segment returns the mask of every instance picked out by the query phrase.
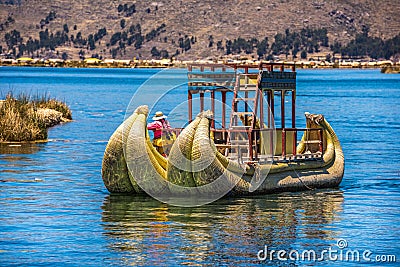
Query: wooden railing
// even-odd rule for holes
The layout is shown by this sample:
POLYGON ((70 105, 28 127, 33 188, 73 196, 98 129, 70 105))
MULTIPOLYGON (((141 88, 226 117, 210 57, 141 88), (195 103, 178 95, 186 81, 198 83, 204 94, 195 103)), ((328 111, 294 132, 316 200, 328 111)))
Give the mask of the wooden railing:
MULTIPOLYGON (((274 129, 264 128, 262 129, 211 129, 216 145, 222 147, 229 148, 230 144, 226 144, 227 140, 228 132, 234 133, 243 134, 244 140, 248 141, 250 156, 248 161, 257 161, 264 156, 267 155, 277 161, 281 160, 309 158, 305 156, 309 155, 313 158, 322 158, 324 151, 323 128, 280 128, 274 129), (318 139, 308 140, 297 140, 299 131, 307 136, 313 132, 317 132, 318 139), (306 146, 315 147, 310 151, 304 151, 308 153, 297 154, 297 146, 301 143, 305 143, 306 146), (314 148, 318 145, 317 149, 314 148)), ((183 129, 184 128, 173 128, 171 129, 164 129, 164 131, 176 133, 175 134, 177 138, 183 129)))

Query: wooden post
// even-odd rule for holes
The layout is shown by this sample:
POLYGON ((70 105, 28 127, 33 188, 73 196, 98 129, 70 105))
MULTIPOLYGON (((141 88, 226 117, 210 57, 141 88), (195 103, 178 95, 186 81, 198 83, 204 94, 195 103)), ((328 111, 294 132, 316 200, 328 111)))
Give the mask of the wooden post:
MULTIPOLYGON (((295 110, 296 102, 295 103, 296 99, 295 91, 293 88, 292 93, 292 128, 296 128, 296 108, 295 110)), ((297 141, 297 130, 295 130, 293 134, 293 155, 296 155, 297 141)))
POLYGON ((264 112, 263 107, 264 103, 263 98, 263 93, 261 89, 259 92, 259 97, 260 101, 259 99, 260 111, 260 129, 262 129, 264 124, 264 112))
POLYGON ((295 128, 296 126, 296 101, 295 90, 292 90, 292 100, 291 98, 292 102, 292 128, 295 128))
MULTIPOLYGON (((249 94, 248 91, 245 91, 245 93, 244 97, 246 100, 244 102, 245 108, 245 112, 248 112, 248 104, 247 99, 249 98, 249 94)), ((245 121, 246 123, 248 115, 246 113, 245 118, 246 118, 245 121)), ((237 101, 236 104, 238 104, 237 101)))
POLYGON ((281 118, 282 136, 282 157, 284 158, 286 154, 286 140, 285 123, 285 90, 281 90, 281 118))
POLYGON ((271 118, 271 119, 274 118, 275 113, 274 110, 274 90, 272 90, 270 91, 271 95, 271 106, 270 106, 272 115, 271 118))
POLYGON ((222 91, 221 93, 222 95, 222 100, 221 98, 222 102, 222 128, 225 128, 226 126, 226 91, 222 91))
POLYGON ((201 92, 200 95, 200 112, 204 111, 204 92, 201 92))
POLYGON ((269 130, 270 136, 270 152, 273 160, 274 154, 274 148, 276 147, 274 147, 276 143, 276 138, 279 138, 276 136, 276 132, 271 128, 267 129, 269 130))
POLYGON ((213 118, 211 123, 211 127, 214 128, 215 128, 215 92, 213 89, 211 92, 211 109, 213 114, 213 118))
POLYGON ((254 159, 253 154, 253 139, 252 132, 251 128, 248 132, 247 130, 249 144, 248 146, 249 156, 250 160, 253 160, 254 159))
POLYGON ((267 109, 268 113, 268 123, 267 125, 269 129, 271 126, 271 100, 270 93, 271 93, 268 89, 267 94, 267 100, 268 108, 267 106, 268 111, 267 109))
POLYGON ((282 157, 284 158, 286 154, 286 132, 284 128, 282 130, 282 157))
POLYGON ((282 128, 285 128, 285 91, 283 90, 281 90, 281 124, 282 128))
MULTIPOLYGON (((269 112, 270 114, 269 119, 270 141, 270 145, 272 160, 273 158, 275 153, 274 148, 276 143, 276 139, 280 137, 276 136, 276 131, 274 135, 274 131, 272 129, 273 125, 272 124, 274 117, 274 90, 269 90, 269 101, 270 107, 269 112)), ((269 65, 270 70, 272 66, 273 65, 269 65)))
POLYGON ((192 122, 192 94, 190 90, 188 90, 188 107, 189 119, 189 123, 192 122))

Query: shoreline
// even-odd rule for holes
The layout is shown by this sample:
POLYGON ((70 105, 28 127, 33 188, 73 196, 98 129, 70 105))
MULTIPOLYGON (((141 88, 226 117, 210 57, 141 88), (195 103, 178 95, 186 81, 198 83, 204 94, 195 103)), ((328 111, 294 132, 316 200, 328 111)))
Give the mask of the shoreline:
MULTIPOLYGON (((260 61, 239 60, 231 61, 206 61, 202 60, 190 61, 153 60, 103 60, 105 61, 90 59, 75 61, 70 60, 50 59, 45 61, 41 60, 24 58, 24 60, 4 59, 0 60, 0 66, 15 67, 46 67, 79 68, 187 68, 187 64, 200 63, 206 63, 230 64, 234 63, 241 64, 259 64, 260 61)), ((343 61, 334 63, 322 61, 274 61, 277 63, 290 63, 295 64, 297 69, 376 69, 396 67, 400 67, 400 62, 394 62, 386 60, 384 61, 343 61)))

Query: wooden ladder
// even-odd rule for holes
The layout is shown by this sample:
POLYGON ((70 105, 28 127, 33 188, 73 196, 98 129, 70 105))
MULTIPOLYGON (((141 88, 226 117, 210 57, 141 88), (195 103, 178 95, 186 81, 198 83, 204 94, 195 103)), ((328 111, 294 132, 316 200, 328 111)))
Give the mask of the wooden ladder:
POLYGON ((232 103, 232 108, 230 116, 230 123, 227 143, 230 147, 225 150, 225 156, 232 160, 236 160, 239 164, 246 162, 252 162, 256 160, 254 156, 253 150, 257 149, 256 142, 254 139, 253 131, 256 126, 256 117, 260 92, 259 88, 260 78, 260 73, 257 77, 257 84, 250 83, 250 78, 258 74, 255 73, 249 74, 248 72, 243 74, 237 74, 232 103), (240 102, 244 103, 244 110, 238 111, 238 105, 240 102), (242 116, 243 121, 242 125, 239 124, 240 118, 242 116), (249 118, 252 118, 251 123, 247 124, 249 118), (239 94, 242 92, 244 93, 244 97, 239 94))

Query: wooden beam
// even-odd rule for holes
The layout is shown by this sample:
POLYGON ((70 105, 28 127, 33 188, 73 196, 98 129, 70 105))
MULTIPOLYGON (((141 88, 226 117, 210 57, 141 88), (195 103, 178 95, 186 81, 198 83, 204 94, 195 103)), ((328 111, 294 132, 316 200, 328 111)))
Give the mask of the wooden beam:
POLYGON ((281 135, 282 141, 282 157, 285 157, 286 153, 286 132, 284 128, 282 130, 282 137, 281 135))
POLYGON ((271 106, 270 106, 272 115, 271 118, 271 119, 274 118, 275 113, 274 106, 274 90, 269 91, 271 92, 271 106))
MULTIPOLYGON (((295 103, 296 99, 295 90, 293 90, 291 91, 292 95, 292 128, 296 128, 296 101, 295 103)), ((297 143, 297 131, 294 131, 293 144, 293 154, 296 155, 296 150, 297 146, 296 141, 297 143)))
POLYGON ((222 100, 221 98, 222 102, 222 128, 225 128, 226 126, 226 91, 222 91, 221 93, 222 95, 222 100))
POLYGON ((296 128, 296 98, 295 91, 293 90, 291 91, 292 95, 292 100, 291 98, 292 102, 292 128, 296 128))
POLYGON ((192 122, 192 94, 190 90, 188 92, 188 107, 189 119, 189 123, 192 122))
POLYGON ((271 97, 270 95, 271 93, 268 89, 267 94, 267 100, 268 108, 267 106, 268 111, 267 109, 268 113, 268 118, 267 118, 268 120, 267 125, 269 129, 271 126, 271 97))
POLYGON ((254 159, 253 152, 253 138, 252 133, 253 133, 251 130, 247 132, 248 134, 248 142, 249 142, 248 146, 249 156, 250 160, 253 160, 254 159))
POLYGON ((200 94, 200 112, 204 111, 204 94, 202 91, 200 94))
POLYGON ((281 127, 284 128, 285 128, 285 91, 283 90, 281 90, 281 127))
POLYGON ((260 89, 259 94, 259 98, 260 112, 259 110, 260 114, 260 129, 265 128, 263 127, 264 123, 264 112, 263 108, 264 104, 263 97, 263 93, 260 89))
POLYGON ((211 92, 211 109, 213 114, 213 118, 211 123, 211 127, 214 128, 215 128, 215 92, 213 89, 211 92))

